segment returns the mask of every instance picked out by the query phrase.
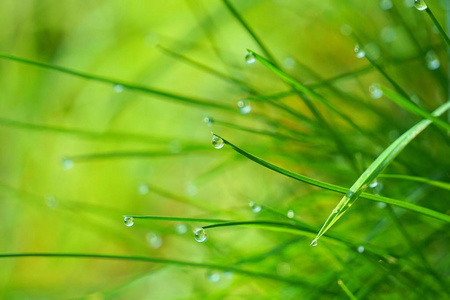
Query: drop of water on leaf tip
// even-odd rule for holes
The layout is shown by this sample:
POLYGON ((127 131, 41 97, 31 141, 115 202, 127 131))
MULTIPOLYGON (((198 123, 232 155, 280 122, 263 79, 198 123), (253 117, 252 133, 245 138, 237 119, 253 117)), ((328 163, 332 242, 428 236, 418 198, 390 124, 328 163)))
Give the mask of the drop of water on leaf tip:
POLYGON ((252 64, 256 62, 256 58, 254 54, 250 52, 247 52, 246 57, 245 55, 245 60, 247 64, 252 64))
POLYGON ((429 50, 426 54, 425 59, 427 64, 427 68, 430 70, 435 70, 439 68, 440 66, 440 61, 437 55, 433 50, 429 50))
POLYGON ((62 161, 62 165, 64 170, 69 170, 73 168, 74 166, 74 162, 73 160, 68 158, 64 158, 62 161))
POLYGON ((203 228, 199 228, 194 231, 194 237, 197 242, 202 242, 206 241, 207 237, 206 232, 203 228))
POLYGON ((375 180, 369 184, 369 188, 373 189, 377 187, 378 186, 378 182, 379 181, 375 180))
POLYGON ((125 226, 130 227, 134 225, 134 219, 135 218, 126 216, 125 218, 124 216, 124 222, 125 226))
POLYGON ((426 2, 423 0, 414 0, 414 4, 416 9, 420 11, 426 10, 428 8, 426 2))
POLYGON ((358 246, 357 250, 359 254, 360 253, 363 253, 365 250, 364 246, 358 246))
POLYGON ((318 244, 317 240, 313 240, 311 243, 311 246, 316 247, 318 244))
POLYGON ((124 86, 120 84, 115 84, 114 87, 114 91, 115 93, 119 93, 123 92, 124 88, 124 86))
POLYGON ((291 219, 295 217, 295 212, 292 210, 288 210, 287 215, 287 217, 291 219))
POLYGON ((237 104, 239 111, 242 114, 246 114, 250 113, 252 109, 249 103, 245 100, 239 100, 237 104))
POLYGON ((214 119, 211 117, 208 116, 204 117, 203 121, 206 125, 211 127, 214 123, 214 119))
POLYGON ((213 145, 215 149, 219 149, 223 148, 224 144, 224 143, 223 139, 222 139, 216 135, 213 135, 212 140, 212 145, 213 145))
POLYGON ((383 93, 378 84, 373 84, 369 87, 369 91, 370 93, 372 98, 374 99, 378 99, 382 97, 383 95, 383 93))
POLYGON ((364 58, 365 56, 365 51, 362 49, 361 48, 359 45, 356 45, 354 49, 355 55, 358 58, 364 58))

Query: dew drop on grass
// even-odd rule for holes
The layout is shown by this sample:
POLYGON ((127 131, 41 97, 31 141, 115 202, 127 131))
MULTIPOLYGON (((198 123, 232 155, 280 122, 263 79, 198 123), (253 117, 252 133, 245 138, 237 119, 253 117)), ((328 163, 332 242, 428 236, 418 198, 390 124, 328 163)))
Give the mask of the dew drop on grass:
POLYGON ((125 226, 130 227, 134 225, 134 219, 133 217, 125 216, 124 218, 124 222, 125 226))
POLYGON ((369 184, 369 188, 373 189, 377 187, 378 186, 378 182, 379 181, 375 180, 373 181, 369 184))
POLYGON ((427 64, 427 68, 430 70, 435 70, 439 68, 440 66, 440 61, 438 57, 434 51, 433 50, 429 50, 426 54, 425 59, 427 64))
POLYGON ((149 232, 148 234, 147 232, 146 239, 147 241, 152 248, 157 249, 161 247, 163 242, 161 237, 155 233, 151 232, 149 232))
POLYGON ((251 208, 253 213, 257 213, 261 212, 262 208, 261 206, 257 204, 252 201, 250 201, 249 204, 250 208, 251 208))
POLYGON ((288 210, 287 213, 287 217, 291 219, 295 217, 295 212, 292 210, 288 210))
POLYGON ((250 52, 247 52, 246 57, 245 55, 245 60, 247 64, 254 64, 256 62, 256 58, 254 54, 250 52))
POLYGON ((197 228, 194 232, 194 237, 196 241, 201 243, 202 242, 206 241, 207 237, 206 231, 202 228, 197 228))
POLYGON ((362 59, 360 58, 364 58, 366 54, 364 50, 362 49, 361 49, 360 45, 356 45, 354 49, 355 55, 356 57, 362 59))
POLYGON ((382 97, 383 95, 383 93, 378 84, 372 84, 369 88, 369 90, 370 94, 373 99, 378 99, 382 97))
POLYGON ((417 10, 422 11, 427 9, 428 8, 426 2, 423 0, 414 0, 414 5, 417 10))
POLYGON ((223 148, 224 144, 224 143, 223 139, 222 139, 216 135, 213 135, 212 140, 212 144, 215 149, 219 149, 223 148))
POLYGON ((142 195, 144 195, 148 194, 150 190, 148 185, 144 183, 143 183, 138 186, 138 193, 142 195))
POLYGON ((384 209, 386 207, 386 203, 384 202, 379 202, 378 201, 377 206, 379 209, 384 209))
POLYGON ((188 229, 188 228, 185 224, 181 223, 182 224, 177 224, 175 228, 175 229, 177 233, 177 234, 182 235, 186 233, 188 229))
POLYGON ((221 274, 220 273, 216 271, 212 271, 207 274, 207 278, 209 282, 215 283, 219 282, 221 278, 221 274))
POLYGON ((211 127, 214 123, 214 119, 211 117, 208 116, 204 117, 203 121, 206 125, 211 127))
POLYGON ((390 0, 381 0, 380 3, 380 5, 381 9, 386 11, 391 9, 393 6, 392 1, 390 0))
POLYGON ((68 158, 63 158, 62 162, 62 166, 64 170, 69 170, 73 168, 74 166, 74 161, 72 159, 68 158))
POLYGON ((115 93, 119 93, 123 92, 124 88, 124 86, 120 84, 115 84, 114 87, 114 91, 115 93))
POLYGON ((311 243, 310 245, 314 247, 316 247, 318 244, 317 240, 315 238, 311 243))
POLYGON ((250 113, 252 109, 250 105, 247 101, 242 99, 243 100, 239 100, 237 104, 239 111, 242 114, 246 114, 250 113))
POLYGON ((363 253, 365 250, 364 246, 358 246, 357 249, 358 253, 363 253))

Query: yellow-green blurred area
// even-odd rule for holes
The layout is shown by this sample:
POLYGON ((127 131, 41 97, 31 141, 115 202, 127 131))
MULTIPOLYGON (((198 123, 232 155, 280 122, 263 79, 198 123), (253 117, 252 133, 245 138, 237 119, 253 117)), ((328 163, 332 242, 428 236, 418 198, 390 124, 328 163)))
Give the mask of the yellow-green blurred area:
MULTIPOLYGON (((346 288, 359 299, 446 299, 450 272, 448 222, 361 198, 348 212, 315 247, 309 244, 342 196, 273 172, 233 151, 227 144, 220 151, 211 146, 211 131, 254 155, 291 171, 348 189, 363 171, 396 138, 422 119, 368 88, 374 83, 394 90, 392 83, 366 57, 356 58, 354 49, 357 44, 417 105, 430 112, 448 100, 448 46, 426 12, 415 10, 413 0, 328 1, 296 0, 237 1, 206 0, 142 1, 0 0, 0 53, 90 74, 94 80, 0 56, 0 254, 37 253, 66 253, 139 256, 218 266, 185 265, 113 259, 56 257, 0 257, 0 299, 279 299, 346 299, 346 288), (242 221, 261 220, 311 226, 310 233, 297 234, 252 226, 235 226, 207 229, 207 241, 198 243, 192 232, 207 223, 135 218, 133 227, 124 226, 123 215, 145 215, 242 221), (305 100, 269 68, 258 62, 246 64, 247 49, 253 50, 320 95, 345 115, 345 119, 314 99, 305 100), (140 91, 111 83, 116 81, 147 87, 154 92, 140 91), (243 114, 237 104, 244 98, 252 111, 243 114), (283 97, 252 98, 286 92, 283 97), (309 103, 315 106, 323 121, 317 118, 309 103), (111 79, 101 83, 95 76, 111 79)), ((432 125, 409 145, 384 172, 450 182, 450 152, 447 132, 432 125)), ((379 178, 368 192, 405 201, 448 215, 450 191, 421 182, 379 178)), ((428 0, 428 5, 444 29, 450 17, 446 1, 428 0)))

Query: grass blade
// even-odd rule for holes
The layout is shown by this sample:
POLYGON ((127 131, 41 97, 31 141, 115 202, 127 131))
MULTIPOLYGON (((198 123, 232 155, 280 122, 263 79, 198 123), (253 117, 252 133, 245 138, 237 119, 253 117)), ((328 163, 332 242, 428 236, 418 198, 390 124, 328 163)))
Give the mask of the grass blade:
MULTIPOLYGON (((368 184, 373 181, 384 168, 391 163, 394 158, 419 134, 431 124, 431 120, 422 120, 394 141, 389 147, 385 149, 357 180, 352 186, 349 191, 341 200, 329 216, 314 240, 313 240, 311 244, 316 244, 319 238, 332 227, 353 204, 367 187, 368 184)), ((433 112, 433 116, 440 116, 450 108, 450 101, 445 103, 433 112)))
POLYGON ((396 174, 381 174, 377 177, 382 178, 387 178, 405 180, 419 182, 424 183, 440 188, 450 191, 450 184, 445 182, 440 181, 430 180, 431 179, 421 177, 404 175, 396 174))
POLYGON ((400 106, 413 113, 417 115, 430 120, 437 125, 441 127, 446 130, 450 131, 450 124, 447 123, 435 117, 431 114, 416 105, 409 100, 405 99, 404 97, 397 93, 384 87, 379 87, 385 96, 390 99, 400 106))
POLYGON ((10 254, 0 254, 0 258, 34 258, 38 257, 53 258, 70 258, 93 259, 102 259, 115 260, 130 261, 152 263, 165 264, 197 268, 210 269, 214 269, 233 272, 247 276, 254 277, 258 277, 270 280, 283 282, 291 284, 298 284, 306 286, 314 286, 313 284, 296 278, 287 278, 267 273, 249 271, 227 265, 221 265, 201 263, 197 263, 177 260, 156 258, 152 257, 140 256, 107 255, 101 254, 61 253, 14 253, 10 254))
POLYGON ((208 107, 232 111, 233 108, 219 103, 215 103, 207 100, 193 98, 168 92, 151 88, 145 86, 127 82, 121 80, 104 77, 74 70, 69 68, 35 61, 7 54, 0 53, 0 58, 35 66, 68 74, 90 80, 107 83, 114 85, 120 85, 125 88, 131 90, 138 91, 158 96, 175 101, 203 107, 208 107))
MULTIPOLYGON (((258 164, 288 177, 311 185, 342 194, 348 194, 350 190, 347 188, 317 180, 285 169, 264 160, 240 148, 223 138, 215 134, 223 140, 225 144, 229 145, 232 149, 258 164)), ((450 216, 439 212, 404 201, 394 199, 377 195, 362 192, 359 196, 364 199, 380 202, 384 202, 390 204, 438 219, 445 222, 450 223, 450 216)))

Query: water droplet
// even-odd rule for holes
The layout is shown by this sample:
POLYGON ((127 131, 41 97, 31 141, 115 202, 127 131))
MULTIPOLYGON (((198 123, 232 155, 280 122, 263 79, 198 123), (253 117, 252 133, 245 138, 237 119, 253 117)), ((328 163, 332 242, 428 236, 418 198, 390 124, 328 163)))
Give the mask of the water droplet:
POLYGON ((125 216, 124 218, 124 222, 125 226, 130 227, 134 225, 134 219, 133 217, 125 216))
POLYGON ((208 116, 204 117, 203 121, 206 125, 211 127, 214 123, 214 119, 211 117, 208 116))
POLYGON ((138 193, 142 195, 145 195, 149 193, 150 189, 148 185, 144 183, 143 183, 138 186, 138 193))
POLYGON ((353 30, 352 29, 348 24, 342 24, 340 28, 340 30, 341 34, 345 36, 349 36, 351 35, 353 30))
POLYGON ((246 114, 250 113, 252 109, 250 105, 247 101, 242 99, 237 102, 237 105, 240 113, 242 114, 246 114))
POLYGON ((337 281, 338 285, 342 285, 343 283, 344 282, 340 279, 337 281))
POLYGON ((225 144, 223 140, 224 139, 222 139, 216 135, 213 135, 212 140, 212 145, 213 145, 215 149, 219 149, 223 148, 224 144, 225 144))
POLYGON ((292 210, 288 210, 287 213, 287 217, 291 219, 295 217, 295 212, 292 210))
POLYGON ((354 49, 355 55, 357 58, 361 58, 360 59, 365 57, 365 51, 358 45, 356 45, 354 49))
POLYGON ((147 232, 146 239, 147 241, 152 248, 157 249, 161 247, 163 242, 161 237, 155 233, 151 232, 149 232, 148 234, 147 232))
POLYGON ((363 253, 365 250, 364 246, 358 246, 357 249, 358 253, 363 253))
POLYGON ((252 64, 256 62, 256 58, 254 54, 250 52, 247 52, 246 57, 245 55, 245 60, 247 64, 252 64))
POLYGON ((378 202, 377 205, 378 208, 381 209, 385 208, 386 207, 386 203, 384 202, 378 202))
POLYGON ((440 61, 437 55, 433 50, 429 50, 426 54, 425 59, 429 70, 435 70, 439 68, 440 66, 440 61))
POLYGON ((345 197, 348 199, 352 199, 355 194, 356 193, 352 190, 350 190, 346 193, 345 197))
POLYGON ((311 243, 310 245, 314 247, 316 247, 318 244, 317 240, 315 238, 311 243))
POLYGON ((58 201, 55 196, 50 195, 45 198, 45 204, 51 209, 56 209, 58 206, 58 201))
POLYGON ((197 242, 202 242, 206 241, 207 237, 206 231, 202 228, 197 228, 194 232, 194 237, 197 242))
POLYGON ((177 224, 175 228, 176 232, 181 235, 185 234, 187 232, 188 228, 186 225, 181 223, 182 224, 177 224))
POLYGON ((381 0, 380 3, 380 5, 381 9, 386 11, 391 9, 393 6, 392 1, 390 0, 381 0))
POLYGON ((198 190, 197 186, 193 183, 189 183, 186 187, 185 191, 188 196, 193 196, 197 195, 198 191, 198 190))
POLYGON ((370 94, 373 99, 378 99, 382 97, 383 95, 383 93, 378 84, 372 84, 369 88, 369 90, 370 94))
POLYGON ((209 272, 207 276, 208 281, 213 282, 211 283, 216 283, 220 281, 221 277, 221 274, 219 272, 215 271, 211 272, 209 272))
POLYGON ((414 5, 417 10, 422 11, 427 9, 428 8, 426 2, 423 0, 414 0, 414 5))
POLYGON ((64 158, 62 161, 62 166, 64 170, 69 170, 73 168, 74 166, 74 161, 72 159, 68 158, 64 158))
POLYGON ((120 84, 115 84, 114 87, 114 91, 115 93, 119 93, 123 92, 124 88, 124 86, 120 84))
POLYGON ((381 29, 380 36, 381 40, 386 43, 391 43, 395 41, 397 36, 395 29, 389 26, 387 26, 381 29))
POLYGON ((250 201, 249 204, 250 208, 251 208, 253 213, 257 213, 261 212, 262 208, 260 205, 258 205, 252 201, 250 201))
POLYGON ((369 188, 373 189, 377 187, 378 186, 378 182, 379 181, 375 180, 373 181, 369 184, 369 188))
POLYGON ((283 66, 287 69, 293 69, 295 67, 296 63, 295 59, 291 57, 286 57, 283 61, 283 66))

